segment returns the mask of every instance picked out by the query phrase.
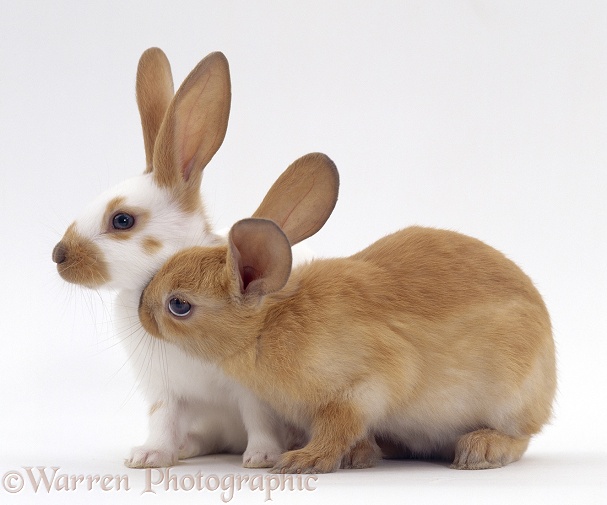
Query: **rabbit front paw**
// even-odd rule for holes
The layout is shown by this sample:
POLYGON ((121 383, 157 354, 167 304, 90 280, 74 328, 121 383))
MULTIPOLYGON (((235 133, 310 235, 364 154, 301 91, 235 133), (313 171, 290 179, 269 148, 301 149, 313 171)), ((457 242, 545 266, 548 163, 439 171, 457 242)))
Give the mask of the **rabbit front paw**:
POLYGON ((176 454, 170 451, 146 446, 133 447, 129 458, 125 459, 125 465, 130 468, 148 468, 169 467, 174 465, 177 463, 178 459, 176 454))
POLYGON ((282 455, 278 462, 271 470, 272 473, 288 474, 293 473, 297 474, 304 473, 327 473, 335 471, 339 467, 340 461, 309 451, 305 449, 290 451, 282 455))
POLYGON ((247 450, 243 455, 243 467, 248 468, 272 468, 280 458, 281 454, 279 451, 247 450))

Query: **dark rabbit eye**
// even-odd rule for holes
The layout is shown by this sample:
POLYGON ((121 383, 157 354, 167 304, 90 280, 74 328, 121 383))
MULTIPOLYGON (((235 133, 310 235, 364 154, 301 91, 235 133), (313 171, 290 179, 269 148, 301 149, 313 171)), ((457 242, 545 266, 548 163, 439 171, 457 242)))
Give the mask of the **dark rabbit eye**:
POLYGON ((126 230, 132 228, 135 223, 135 218, 131 215, 127 213, 118 213, 113 217, 112 221, 112 225, 115 230, 126 230))
POLYGON ((181 317, 187 316, 191 311, 191 304, 185 300, 175 297, 169 300, 168 305, 169 310, 174 316, 181 317))

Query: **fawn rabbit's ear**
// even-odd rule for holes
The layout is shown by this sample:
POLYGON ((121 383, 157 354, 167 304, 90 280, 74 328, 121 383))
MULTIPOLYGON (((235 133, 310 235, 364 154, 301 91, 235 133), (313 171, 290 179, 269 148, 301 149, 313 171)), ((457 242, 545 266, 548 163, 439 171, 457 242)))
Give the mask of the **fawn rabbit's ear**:
POLYGON ((160 127, 170 103, 174 95, 174 90, 170 64, 164 52, 158 48, 149 48, 141 56, 138 64, 136 82, 136 97, 142 124, 146 162, 145 174, 151 172, 154 146, 160 127))
POLYGON ((193 69, 181 86, 170 104, 160 128, 155 144, 153 157, 154 177, 159 186, 174 190, 186 207, 191 207, 190 203, 198 203, 199 188, 204 168, 222 144, 227 128, 230 108, 231 88, 228 61, 222 53, 216 52, 208 55, 193 69))
POLYGON ((286 283, 290 275, 292 259, 290 242, 277 224, 269 220, 249 218, 239 221, 231 228, 228 239, 228 258, 227 263, 239 279, 241 294, 247 296, 260 297, 280 290, 286 283))
POLYGON ((320 230, 334 209, 338 197, 339 183, 339 175, 336 167, 330 158, 321 153, 310 153, 298 159, 289 166, 271 187, 261 204, 252 217, 270 219, 278 224, 293 245, 311 236, 320 230))

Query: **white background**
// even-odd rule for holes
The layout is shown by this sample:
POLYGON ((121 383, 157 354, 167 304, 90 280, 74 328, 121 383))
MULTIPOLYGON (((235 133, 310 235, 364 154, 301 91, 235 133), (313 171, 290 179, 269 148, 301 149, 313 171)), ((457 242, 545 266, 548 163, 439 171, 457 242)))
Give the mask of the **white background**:
MULTIPOLYGON (((223 50, 231 65, 233 100, 226 141, 205 172, 203 191, 211 218, 219 229, 251 213, 278 174, 294 159, 310 151, 325 151, 337 164, 341 177, 340 199, 330 221, 308 244, 321 255, 349 255, 390 231, 413 224, 447 228, 476 236, 506 253, 534 279, 551 311, 558 350, 559 388, 554 420, 533 442, 523 460, 504 469, 461 473, 432 463, 387 462, 372 470, 341 472, 318 479, 315 492, 281 493, 273 502, 340 499, 352 503, 380 500, 417 503, 426 501, 556 503, 605 503, 607 499, 607 438, 604 429, 607 335, 607 63, 607 3, 599 1, 308 1, 304 2, 200 1, 0 1, 0 199, 2 223, 0 314, 0 474, 30 466, 59 466, 62 474, 128 474, 134 490, 109 493, 112 500, 219 502, 218 493, 163 491, 141 494, 143 475, 121 465, 131 446, 144 441, 146 411, 111 332, 110 296, 70 287, 56 275, 50 252, 67 226, 97 193, 144 168, 143 146, 134 95, 134 74, 140 53, 151 45, 163 48, 171 61, 176 87, 200 59, 210 51, 223 50)), ((199 458, 174 469, 182 474, 243 473, 237 456, 199 458)), ((37 502, 94 502, 108 492, 37 492, 37 502)), ((35 499, 29 485, 12 496, 0 487, 0 503, 35 499)), ((232 501, 263 503, 263 493, 240 492, 232 501)))

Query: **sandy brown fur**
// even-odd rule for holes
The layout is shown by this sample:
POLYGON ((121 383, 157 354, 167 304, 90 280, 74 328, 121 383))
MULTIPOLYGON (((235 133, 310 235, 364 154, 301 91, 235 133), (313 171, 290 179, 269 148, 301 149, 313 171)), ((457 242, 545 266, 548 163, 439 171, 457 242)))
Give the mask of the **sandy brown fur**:
POLYGON ((402 445, 409 454, 452 458, 457 468, 486 468, 504 465, 521 457, 530 439, 549 419, 556 385, 553 341, 548 313, 540 296, 527 276, 512 262, 483 242, 451 232, 413 227, 390 235, 350 258, 316 261, 295 270, 284 288, 262 299, 248 300, 239 296, 240 288, 220 258, 228 254, 226 248, 195 249, 178 254, 163 267, 144 294, 141 314, 143 325, 149 328, 150 313, 159 319, 150 333, 176 342, 203 359, 214 361, 268 402, 293 423, 311 431, 311 442, 303 449, 285 454, 275 471, 332 471, 353 447, 358 447, 371 433, 402 445), (163 296, 177 291, 196 307, 187 321, 175 320, 166 315, 163 296))
POLYGON ((106 283, 109 279, 109 273, 107 265, 104 260, 102 252, 96 244, 77 233, 75 225, 73 224, 68 227, 61 242, 57 244, 53 252, 53 257, 58 264, 57 266, 59 274, 66 280, 70 282, 92 288, 98 287, 106 283), (61 255, 65 258, 63 261, 56 261, 61 255))

